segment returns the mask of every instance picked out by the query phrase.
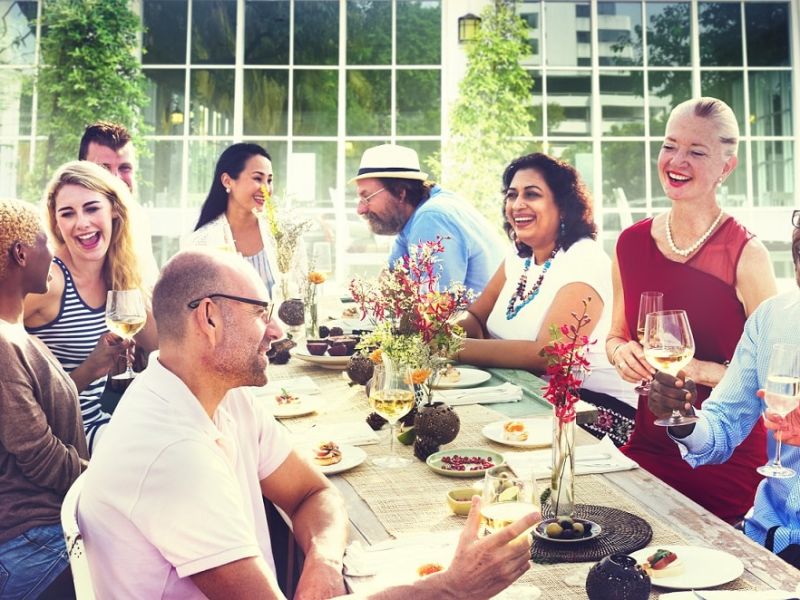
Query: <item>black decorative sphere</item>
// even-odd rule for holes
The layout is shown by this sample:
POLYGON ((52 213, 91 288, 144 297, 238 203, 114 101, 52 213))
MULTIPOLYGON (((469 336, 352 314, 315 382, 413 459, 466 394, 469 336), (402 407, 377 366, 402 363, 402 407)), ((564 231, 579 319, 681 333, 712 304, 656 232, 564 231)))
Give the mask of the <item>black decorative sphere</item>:
POLYGON ((448 405, 442 402, 436 402, 430 405, 420 405, 414 422, 417 435, 435 441, 440 445, 452 442, 456 437, 460 429, 460 419, 453 409, 448 405))
POLYGON ((651 582, 649 577, 631 556, 622 554, 613 554, 604 558, 593 566, 588 574, 586 582, 586 591, 590 600, 648 600, 651 588, 651 582))

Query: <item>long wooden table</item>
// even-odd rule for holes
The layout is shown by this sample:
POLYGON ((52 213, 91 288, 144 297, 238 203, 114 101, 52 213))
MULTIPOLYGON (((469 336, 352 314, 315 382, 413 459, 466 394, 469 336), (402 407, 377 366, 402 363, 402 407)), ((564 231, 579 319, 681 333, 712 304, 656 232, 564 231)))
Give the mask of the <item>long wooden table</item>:
MULTIPOLYGON (((632 470, 591 476, 600 478, 625 500, 638 507, 640 514, 650 515, 654 520, 665 524, 687 544, 722 549, 740 558, 744 562, 745 570, 736 587, 757 590, 781 589, 794 590, 800 580, 800 572, 738 531, 641 468, 632 470)), ((283 421, 289 429, 297 432, 309 428, 316 422, 328 423, 365 417, 369 410, 366 398, 359 387, 351 388, 340 372, 321 369, 293 358, 288 366, 270 366, 270 376, 273 380, 308 375, 321 386, 321 407, 316 415, 283 421)), ((348 473, 330 477, 345 498, 351 523, 351 538, 366 544, 373 544, 392 538, 386 526, 357 491, 348 473)), ((437 494, 419 497, 419 504, 444 503, 444 498, 437 494)), ((388 450, 383 443, 378 446, 362 446, 369 456, 383 454, 388 450)), ((427 476, 428 470, 424 463, 415 461, 408 469, 416 469, 420 477, 427 476)), ((565 594, 549 590, 540 585, 543 598, 563 598, 565 594)), ((578 444, 597 442, 590 435, 578 429, 578 444)), ((569 590, 569 597, 585 597, 584 589, 575 587, 569 590)), ((548 407, 531 405, 532 414, 540 414, 548 407)), ((653 598, 667 590, 653 589, 653 598)), ((460 447, 458 438, 448 448, 460 447)), ((452 480, 450 487, 457 487, 460 481, 452 480)), ((514 411, 519 416, 519 405, 514 411)), ((497 418, 502 419, 503 415, 498 413, 497 418)), ((493 409, 503 405, 492 405, 493 409)))

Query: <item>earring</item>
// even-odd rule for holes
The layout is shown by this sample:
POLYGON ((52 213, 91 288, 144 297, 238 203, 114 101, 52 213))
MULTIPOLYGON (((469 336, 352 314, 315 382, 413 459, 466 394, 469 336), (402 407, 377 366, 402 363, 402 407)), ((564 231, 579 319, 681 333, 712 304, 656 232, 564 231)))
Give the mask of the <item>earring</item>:
POLYGON ((560 221, 560 237, 564 238, 563 237, 565 233, 565 226, 563 218, 561 218, 560 221))
POLYGON ((225 187, 225 192, 228 194, 230 194, 230 190, 231 191, 229 187, 225 187))

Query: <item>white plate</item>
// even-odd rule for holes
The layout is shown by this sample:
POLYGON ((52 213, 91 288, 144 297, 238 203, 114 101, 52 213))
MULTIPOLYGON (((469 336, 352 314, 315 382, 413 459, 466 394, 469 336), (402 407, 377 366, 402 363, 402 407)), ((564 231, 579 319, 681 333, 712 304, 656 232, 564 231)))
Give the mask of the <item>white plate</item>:
POLYGON ((315 412, 317 408, 317 402, 300 397, 298 401, 286 404, 279 404, 273 399, 268 402, 269 409, 275 418, 290 418, 304 416, 315 412))
POLYGON ((462 367, 457 367, 461 375, 458 381, 452 382, 447 382, 440 379, 434 387, 436 389, 446 389, 467 388, 476 386, 488 381, 491 377, 490 373, 479 369, 462 367))
POLYGON ((329 369, 336 370, 340 370, 345 369, 348 365, 350 357, 349 355, 341 356, 335 356, 323 355, 319 356, 310 354, 305 350, 297 348, 292 350, 292 356, 304 361, 329 369))
POLYGON ((719 550, 693 546, 662 545, 664 546, 652 546, 630 554, 640 565, 659 548, 669 550, 676 554, 683 567, 682 571, 668 577, 651 578, 651 582, 655 586, 671 589, 680 590, 703 589, 724 584, 740 577, 745 569, 740 559, 726 552, 719 550))
POLYGON ((552 419, 548 417, 543 418, 519 419, 507 419, 487 424, 482 430, 483 435, 487 438, 495 442, 505 445, 521 448, 540 448, 549 447, 552 442, 552 419), (526 426, 528 433, 528 439, 525 441, 514 441, 503 438, 503 426, 511 420, 523 422, 526 426))
MULTIPOLYGON (((340 449, 342 453, 342 460, 335 464, 323 466, 318 465, 318 467, 324 474, 329 475, 346 471, 359 465, 366 459, 366 452, 360 448, 348 445, 341 445, 340 449)), ((311 451, 313 457, 313 448, 311 451)))

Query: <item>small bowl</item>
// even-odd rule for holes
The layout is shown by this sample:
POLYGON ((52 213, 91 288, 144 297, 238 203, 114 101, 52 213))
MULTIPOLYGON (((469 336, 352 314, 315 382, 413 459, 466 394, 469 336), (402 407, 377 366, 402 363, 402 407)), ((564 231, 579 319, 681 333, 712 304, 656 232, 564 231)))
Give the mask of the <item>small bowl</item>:
POLYGON ((472 502, 472 496, 481 494, 472 487, 463 487, 449 490, 447 494, 447 500, 450 507, 454 514, 464 516, 468 515, 472 502))
POLYGON ((324 340, 308 340, 306 344, 307 349, 309 353, 316 356, 320 356, 324 355, 328 348, 328 341, 323 339, 324 340))

